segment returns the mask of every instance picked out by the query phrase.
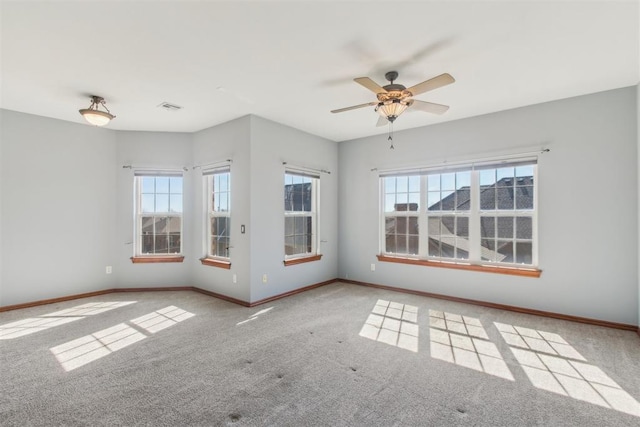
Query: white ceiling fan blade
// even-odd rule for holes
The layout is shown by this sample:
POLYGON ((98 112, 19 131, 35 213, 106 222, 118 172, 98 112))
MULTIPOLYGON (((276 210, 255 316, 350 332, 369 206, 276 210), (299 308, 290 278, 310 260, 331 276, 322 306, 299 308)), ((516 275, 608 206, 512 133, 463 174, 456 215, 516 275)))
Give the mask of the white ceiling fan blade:
POLYGON ((447 73, 445 73, 438 76, 413 86, 407 89, 413 96, 429 91, 442 87, 455 82, 455 80, 452 76, 447 73))
POLYGON ((434 103, 417 100, 413 100, 412 104, 411 109, 415 109, 435 114, 442 114, 446 112, 450 107, 448 106, 434 103))
POLYGON ((368 102, 370 103, 361 104, 353 106, 338 109, 334 110, 331 110, 331 113, 338 113, 347 111, 355 109, 362 108, 369 106, 372 106, 377 104, 377 102, 368 102))
POLYGON ((386 125, 389 123, 386 117, 381 116, 380 115, 376 125, 377 127, 381 127, 386 125))
POLYGON ((360 78, 356 78, 353 80, 368 89, 377 94, 382 93, 386 93, 387 91, 382 87, 368 77, 358 77, 360 78))

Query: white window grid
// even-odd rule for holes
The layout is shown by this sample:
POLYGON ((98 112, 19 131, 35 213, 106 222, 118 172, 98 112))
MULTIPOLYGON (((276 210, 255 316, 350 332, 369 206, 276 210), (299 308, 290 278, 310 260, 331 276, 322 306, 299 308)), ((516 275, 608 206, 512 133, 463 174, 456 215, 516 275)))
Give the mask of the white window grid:
POLYGON ((231 210, 231 175, 229 169, 205 175, 206 181, 206 189, 207 211, 206 226, 207 239, 206 248, 207 258, 219 259, 227 261, 230 259, 231 239, 231 230, 230 226, 231 210), (214 236, 212 228, 212 220, 216 218, 226 218, 226 226, 228 230, 228 234, 229 240, 226 248, 227 256, 222 255, 218 253, 213 253, 214 240, 214 236), (227 210, 221 210, 214 206, 214 198, 217 199, 222 193, 226 194, 227 200, 226 204, 227 210), (214 184, 216 178, 224 174, 227 176, 226 184, 226 188, 219 188, 217 192, 214 184))
MULTIPOLYGON (((312 223, 311 230, 311 251, 307 252, 301 252, 290 254, 285 253, 285 260, 316 255, 320 253, 318 234, 320 230, 319 223, 319 211, 318 209, 320 197, 320 181, 319 177, 313 176, 308 176, 311 181, 311 211, 287 210, 284 211, 285 223, 286 224, 286 218, 293 218, 297 217, 306 218, 310 218, 312 223)), ((300 175, 300 173, 285 170, 285 177, 288 175, 300 175)), ((285 226, 285 231, 284 236, 286 236, 286 225, 285 226)))
MULTIPOLYGON (((531 164, 533 171, 533 209, 480 209, 480 198, 479 171, 469 167, 471 196, 469 210, 450 210, 428 211, 428 174, 420 175, 420 201, 418 211, 403 211, 385 212, 385 177, 380 177, 380 202, 379 253, 391 256, 400 256, 437 261, 454 262, 461 262, 479 265, 492 265, 496 266, 536 268, 538 264, 538 231, 537 226, 538 206, 538 187, 537 164, 531 164), (428 218, 447 216, 455 218, 468 218, 469 224, 468 249, 468 258, 464 259, 453 257, 429 256, 429 232, 419 232, 419 251, 418 255, 386 252, 386 218, 418 216, 418 226, 420 231, 429 230, 428 218), (527 218, 531 220, 532 234, 531 239, 518 238, 514 230, 512 238, 494 238, 503 241, 511 241, 514 248, 514 261, 516 256, 517 243, 530 243, 532 247, 531 263, 504 262, 493 260, 482 259, 483 254, 481 243, 480 217, 488 217, 499 218, 509 217, 520 218, 527 218)), ((460 246, 460 237, 453 235, 452 238, 456 248, 460 246)), ((499 167, 511 167, 508 163, 499 167)))
MULTIPOLYGON (((135 192, 134 197, 135 209, 134 252, 134 256, 171 256, 182 255, 183 251, 183 238, 184 234, 183 230, 184 226, 183 216, 183 212, 143 212, 142 203, 142 178, 149 177, 179 177, 175 175, 166 175, 161 173, 157 175, 142 175, 134 177, 134 186, 135 192), (157 218, 163 219, 180 218, 180 248, 179 252, 158 253, 148 253, 142 251, 142 217, 153 217, 154 229, 157 218)), ((184 191, 179 196, 184 197, 184 191)), ((156 235, 155 229, 153 235, 156 235)), ((182 175, 178 176, 182 179, 182 175)))

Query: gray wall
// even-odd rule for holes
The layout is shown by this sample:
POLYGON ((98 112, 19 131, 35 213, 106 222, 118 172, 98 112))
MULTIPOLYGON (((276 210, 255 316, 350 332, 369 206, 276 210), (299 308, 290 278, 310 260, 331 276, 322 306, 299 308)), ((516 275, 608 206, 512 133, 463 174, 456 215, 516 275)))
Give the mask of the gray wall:
POLYGON ((231 270, 202 265, 198 259, 206 255, 206 239, 204 185, 201 168, 195 168, 193 176, 194 217, 192 215, 193 234, 191 243, 193 256, 185 260, 193 274, 193 285, 211 291, 245 301, 250 301, 250 247, 251 243, 250 206, 250 116, 247 116, 198 132, 194 136, 193 158, 196 165, 205 165, 231 159, 231 247, 230 251, 231 263, 231 270), (247 231, 244 235, 240 233, 240 224, 245 224, 247 231), (237 282, 232 282, 235 273, 237 282))
POLYGON ((251 225, 249 230, 252 234, 251 253, 251 302, 286 292, 305 286, 337 278, 338 242, 338 210, 337 206, 338 160, 338 144, 334 142, 252 115, 251 120, 251 225), (284 257, 284 214, 283 187, 285 166, 283 162, 301 167, 330 170, 330 174, 320 173, 320 233, 322 260, 284 267, 283 263, 284 257), (263 274, 267 274, 267 283, 263 283, 262 278, 263 274))
MULTIPOLYGON (((188 166, 188 171, 184 173, 183 218, 190 218, 193 214, 194 206, 190 190, 192 181, 192 135, 184 133, 117 131, 115 145, 117 152, 117 162, 114 168, 117 173, 117 191, 114 201, 117 208, 117 221, 115 229, 115 258, 113 266, 113 272, 118 287, 151 287, 174 286, 191 286, 190 269, 188 263, 175 263, 133 264, 130 259, 134 254, 133 236, 134 230, 134 197, 133 170, 122 166, 177 169, 188 166)), ((186 261, 193 256, 191 244, 193 223, 184 219, 183 230, 183 249, 186 261)))
POLYGON ((384 135, 343 142, 340 146, 339 236, 340 240, 339 277, 386 285, 631 324, 638 324, 638 208, 636 87, 630 87, 395 133, 395 150, 391 151, 384 135), (378 234, 378 175, 370 169, 425 165, 527 151, 544 146, 552 150, 539 158, 539 258, 542 275, 539 279, 475 272, 377 262, 378 234), (369 271, 371 263, 376 263, 376 272, 369 271))
POLYGON ((0 305, 8 305, 105 289, 114 286, 114 276, 105 274, 105 266, 114 264, 113 251, 115 220, 116 180, 116 135, 114 131, 4 110, 1 110, 2 118, 1 136, 2 226, 2 259, 0 305))

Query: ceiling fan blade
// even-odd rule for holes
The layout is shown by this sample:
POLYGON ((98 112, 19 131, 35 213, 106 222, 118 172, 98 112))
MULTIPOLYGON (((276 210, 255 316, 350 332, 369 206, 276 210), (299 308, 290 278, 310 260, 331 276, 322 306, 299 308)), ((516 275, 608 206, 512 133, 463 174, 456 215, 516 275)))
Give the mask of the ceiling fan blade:
POLYGON ((388 124, 389 123, 386 117, 381 116, 380 115, 376 125, 378 127, 384 126, 388 124))
POLYGON ((446 112, 450 107, 448 106, 434 103, 417 100, 413 100, 413 102, 410 108, 419 110, 435 114, 442 114, 446 112))
POLYGON ((428 91, 436 89, 455 82, 455 80, 452 76, 447 73, 445 73, 438 76, 413 86, 407 89, 414 96, 428 91))
POLYGON ((372 106, 377 104, 377 102, 368 102, 370 103, 361 104, 353 106, 343 108, 330 111, 332 112, 330 113, 338 113, 369 106, 372 106))
POLYGON ((353 80, 368 89, 377 94, 382 93, 386 93, 387 91, 382 87, 368 77, 358 77, 360 78, 356 78, 353 80))

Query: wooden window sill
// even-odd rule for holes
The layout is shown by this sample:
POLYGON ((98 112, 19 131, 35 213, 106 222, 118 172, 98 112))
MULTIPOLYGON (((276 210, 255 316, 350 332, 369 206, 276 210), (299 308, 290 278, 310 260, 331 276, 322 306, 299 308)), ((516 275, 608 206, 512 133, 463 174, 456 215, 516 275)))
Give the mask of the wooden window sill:
POLYGON ((203 265, 221 268, 226 269, 230 269, 231 267, 231 262, 227 261, 225 261, 209 258, 201 258, 200 260, 202 264, 203 265))
POLYGON ((537 278, 540 277, 542 270, 531 268, 523 268, 470 264, 450 262, 442 262, 425 260, 421 259, 396 257, 384 255, 377 255, 378 260, 382 262, 388 262, 444 268, 493 273, 537 278))
POLYGON ((322 255, 318 254, 320 255, 307 256, 305 257, 295 258, 284 260, 284 265, 287 266, 293 265, 310 262, 317 261, 321 259, 322 255))
POLYGON ((184 256, 180 255, 178 256, 135 256, 130 258, 133 263, 182 263, 184 259, 184 256))

